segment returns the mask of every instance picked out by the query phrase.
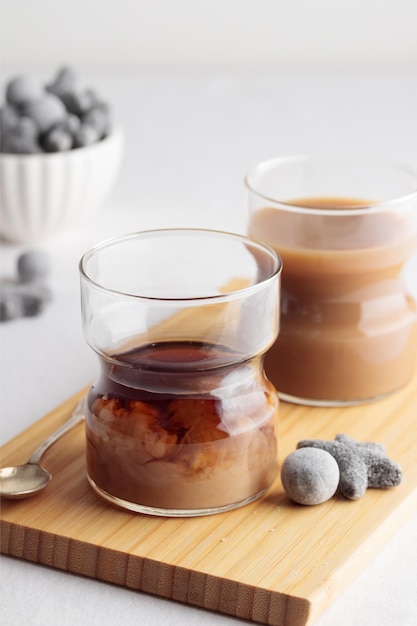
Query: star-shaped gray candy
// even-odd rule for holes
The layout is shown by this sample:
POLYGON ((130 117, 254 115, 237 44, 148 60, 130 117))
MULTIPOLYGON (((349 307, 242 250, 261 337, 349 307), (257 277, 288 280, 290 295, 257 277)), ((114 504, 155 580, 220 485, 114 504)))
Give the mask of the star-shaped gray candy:
POLYGON ((347 498, 354 500, 363 496, 367 488, 387 488, 399 485, 402 480, 402 470, 398 465, 387 457, 385 448, 382 444, 369 442, 358 442, 344 434, 338 434, 333 442, 317 439, 299 441, 296 448, 310 447, 323 449, 330 453, 335 459, 338 464, 340 473, 339 491, 347 498))

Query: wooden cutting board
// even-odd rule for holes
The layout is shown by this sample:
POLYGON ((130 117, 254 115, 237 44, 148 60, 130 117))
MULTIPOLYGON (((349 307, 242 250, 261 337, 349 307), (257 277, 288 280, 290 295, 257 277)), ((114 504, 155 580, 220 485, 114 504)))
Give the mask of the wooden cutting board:
MULTIPOLYGON (((300 439, 317 437, 331 439, 340 431, 360 440, 378 441, 385 444, 390 457, 402 466, 405 478, 400 486, 389 490, 369 490, 363 498, 353 502, 338 496, 319 506, 305 507, 291 503, 285 496, 279 479, 264 498, 241 509, 212 516, 181 519, 151 517, 122 511, 98 499, 91 490, 85 477, 84 446, 84 426, 80 425, 66 435, 45 454, 43 461, 54 477, 44 492, 27 500, 1 502, 1 552, 20 558, 256 622, 276 626, 301 626, 315 620, 338 594, 369 561, 376 552, 417 508, 417 376, 408 387, 385 400, 364 406, 339 409, 308 408, 280 402, 280 460, 293 450, 300 439)), ((82 392, 32 426, 2 448, 2 466, 23 463, 38 443, 67 418, 82 392)))

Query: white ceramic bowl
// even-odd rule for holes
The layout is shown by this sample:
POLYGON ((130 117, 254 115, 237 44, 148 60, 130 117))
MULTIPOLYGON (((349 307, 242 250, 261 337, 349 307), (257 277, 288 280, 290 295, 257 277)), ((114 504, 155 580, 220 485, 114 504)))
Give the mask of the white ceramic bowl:
POLYGON ((29 243, 41 241, 75 226, 82 221, 84 217, 102 204, 114 184, 120 167, 123 149, 123 135, 121 129, 116 129, 106 138, 90 146, 59 153, 48 153, 21 155, 4 153, 0 155, 0 205, 1 209, 0 232, 2 238, 17 243, 29 243))

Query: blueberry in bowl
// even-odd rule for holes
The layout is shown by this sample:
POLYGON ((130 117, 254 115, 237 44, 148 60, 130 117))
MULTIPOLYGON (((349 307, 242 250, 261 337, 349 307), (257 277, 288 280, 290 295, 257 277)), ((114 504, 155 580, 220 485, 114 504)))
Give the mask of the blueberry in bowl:
POLYGON ((74 227, 82 222, 83 218, 103 203, 115 183, 121 164, 123 149, 123 132, 114 122, 111 107, 94 88, 80 86, 77 74, 72 67, 62 67, 49 83, 44 84, 35 77, 28 75, 15 76, 6 83, 5 100, 0 110, 1 137, 0 152, 0 174, 2 182, 0 194, 1 210, 0 234, 2 238, 18 243, 38 242, 74 227))

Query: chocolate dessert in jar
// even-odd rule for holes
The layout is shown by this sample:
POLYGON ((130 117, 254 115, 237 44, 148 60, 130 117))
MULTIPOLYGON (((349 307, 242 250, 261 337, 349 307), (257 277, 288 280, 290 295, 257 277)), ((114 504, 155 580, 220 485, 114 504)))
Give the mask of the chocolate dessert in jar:
POLYGON ((417 340, 416 273, 409 268, 417 249, 417 174, 407 168, 376 160, 357 158, 294 157, 273 159, 256 165, 246 178, 250 235, 267 242, 279 253, 283 262, 281 294, 281 325, 279 337, 266 357, 266 372, 282 398, 297 403, 322 406, 339 406, 362 403, 381 398, 405 386, 416 372, 417 340))
POLYGON ((277 476, 277 434, 278 399, 275 389, 265 376, 263 368, 264 355, 278 334, 280 260, 271 248, 245 237, 215 231, 184 229, 170 229, 132 234, 100 244, 85 254, 80 263, 83 324, 86 340, 99 356, 100 374, 88 393, 86 410, 87 470, 89 482, 98 495, 118 506, 137 512, 169 516, 190 516, 210 514, 239 507, 262 496, 277 476))

